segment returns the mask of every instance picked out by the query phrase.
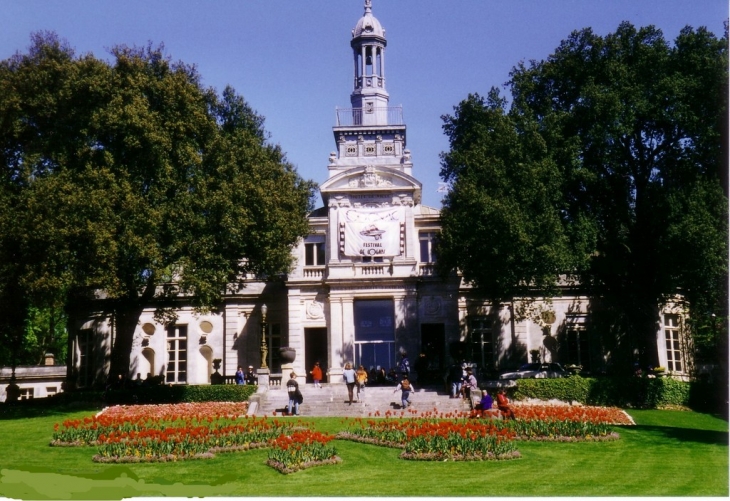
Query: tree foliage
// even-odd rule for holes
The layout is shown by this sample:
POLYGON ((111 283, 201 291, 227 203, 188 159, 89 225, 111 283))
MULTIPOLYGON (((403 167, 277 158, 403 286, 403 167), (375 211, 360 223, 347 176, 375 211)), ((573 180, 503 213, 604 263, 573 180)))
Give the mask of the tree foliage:
POLYGON ((442 252, 446 268, 458 268, 490 297, 498 299, 513 295, 515 283, 531 284, 540 289, 562 272, 575 275, 588 293, 612 310, 634 347, 650 359, 657 329, 657 306, 674 299, 680 291, 698 316, 714 311, 726 318, 727 292, 727 200, 722 184, 726 168, 727 74, 727 32, 721 40, 705 29, 684 28, 671 46, 656 27, 637 28, 623 22, 615 32, 601 38, 589 28, 574 32, 546 60, 520 64, 510 73, 511 108, 505 112, 493 97, 488 102, 471 96, 457 107, 455 115, 443 117, 452 148, 443 157, 442 177, 454 187, 445 200, 442 252), (551 250, 539 253, 542 244, 551 250), (550 171, 538 168, 550 164, 550 171))
POLYGON ((451 150, 443 155, 442 178, 453 185, 446 198, 442 215, 442 231, 439 241, 439 257, 437 264, 443 272, 459 268, 466 280, 477 286, 482 293, 496 301, 507 299, 524 292, 527 283, 547 294, 554 293, 558 274, 572 268, 571 244, 561 213, 563 177, 559 165, 551 153, 534 120, 506 114, 505 103, 496 90, 492 90, 487 99, 472 94, 456 108, 454 116, 446 116, 444 128, 450 140, 451 150))
POLYGON ((70 313, 94 291, 102 291, 115 316, 117 334, 112 356, 112 372, 127 372, 133 332, 143 306, 157 305, 159 314, 169 313, 170 300, 183 295, 202 311, 218 305, 229 284, 239 284, 247 274, 272 276, 289 270, 292 245, 308 231, 307 218, 316 185, 301 178, 278 146, 269 144, 262 118, 230 87, 219 97, 214 90, 203 87, 195 68, 166 58, 163 47, 114 47, 112 63, 87 55, 78 56, 53 34, 34 34, 30 50, 0 63, 0 164, 3 168, 0 226, 0 253, 15 253, 12 268, 2 275, 4 291, 15 278, 28 305, 65 307, 70 313))

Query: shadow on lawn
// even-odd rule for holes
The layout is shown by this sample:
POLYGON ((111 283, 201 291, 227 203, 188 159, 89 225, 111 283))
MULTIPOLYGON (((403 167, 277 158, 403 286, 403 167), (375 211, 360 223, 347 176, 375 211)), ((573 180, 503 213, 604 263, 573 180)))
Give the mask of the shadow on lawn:
POLYGON ((665 438, 672 439, 684 442, 693 442, 705 444, 723 445, 728 446, 729 432, 706 430, 702 430, 674 427, 668 427, 648 425, 637 425, 630 428, 633 430, 651 433, 657 435, 661 435, 665 438))
POLYGON ((0 421, 47 416, 63 415, 70 412, 81 411, 87 411, 95 413, 103 408, 103 404, 92 402, 71 402, 71 403, 60 405, 34 405, 0 404, 0 421))

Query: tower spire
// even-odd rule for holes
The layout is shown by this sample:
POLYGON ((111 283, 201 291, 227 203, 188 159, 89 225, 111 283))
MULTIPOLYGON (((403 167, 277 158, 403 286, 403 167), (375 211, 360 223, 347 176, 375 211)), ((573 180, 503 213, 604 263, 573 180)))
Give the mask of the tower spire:
POLYGON ((372 10, 372 1, 370 0, 365 0, 365 11, 364 9, 365 15, 370 14, 371 14, 372 10))

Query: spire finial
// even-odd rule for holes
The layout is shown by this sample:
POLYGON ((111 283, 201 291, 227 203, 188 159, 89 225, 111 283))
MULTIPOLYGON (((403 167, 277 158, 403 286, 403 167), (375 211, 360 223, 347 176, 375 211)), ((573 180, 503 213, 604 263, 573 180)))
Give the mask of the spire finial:
POLYGON ((372 5, 372 0, 365 0, 365 14, 369 14, 371 13, 372 5))

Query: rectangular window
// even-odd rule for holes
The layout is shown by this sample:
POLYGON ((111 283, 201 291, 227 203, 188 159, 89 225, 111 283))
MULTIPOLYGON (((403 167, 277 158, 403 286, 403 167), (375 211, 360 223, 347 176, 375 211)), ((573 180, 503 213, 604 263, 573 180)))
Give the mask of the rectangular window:
POLYGON ((20 400, 28 400, 33 399, 34 393, 34 389, 32 388, 20 388, 20 397, 19 395, 20 400))
POLYGON ((667 371, 683 372, 682 354, 680 338, 680 326, 679 315, 673 314, 666 314, 664 317, 664 326, 667 360, 667 371))
POLYGON ((490 370, 495 369, 495 363, 494 318, 486 316, 477 316, 470 319, 469 346, 471 358, 470 362, 476 362, 481 369, 490 370))
POLYGON ((587 370, 589 369, 588 342, 588 336, 584 328, 577 326, 569 326, 566 332, 567 355, 562 361, 567 365, 577 365, 582 367, 587 370))
POLYGON ((166 373, 166 383, 183 384, 187 382, 187 325, 174 325, 167 328, 167 343, 168 361, 166 373))
POLYGON ((362 258, 362 262, 365 263, 383 263, 384 261, 382 256, 374 256, 376 257, 368 256, 363 256, 362 258))
POLYGON ((305 266, 325 266, 325 246, 324 242, 319 242, 317 243, 305 243, 305 266))
POLYGON ((436 232, 419 232, 420 258, 420 263, 434 263, 436 259, 434 252, 435 243, 437 236, 436 232))
POLYGON ((55 386, 51 387, 46 387, 46 395, 50 397, 56 395, 57 391, 57 387, 55 386))
POLYGON ((79 371, 77 383, 79 387, 89 387, 93 382, 92 374, 93 348, 93 333, 91 329, 81 329, 77 336, 77 341, 79 352, 78 369, 79 371))

